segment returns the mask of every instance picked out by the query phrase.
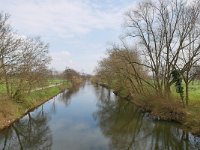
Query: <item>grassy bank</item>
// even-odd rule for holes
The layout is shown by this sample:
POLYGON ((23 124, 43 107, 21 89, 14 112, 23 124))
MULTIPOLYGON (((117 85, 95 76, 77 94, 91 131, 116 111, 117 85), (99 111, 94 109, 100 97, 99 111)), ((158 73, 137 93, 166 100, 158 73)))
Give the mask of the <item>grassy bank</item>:
POLYGON ((191 91, 190 94, 191 99, 189 105, 185 107, 183 107, 182 103, 181 103, 176 94, 174 94, 172 98, 169 100, 167 100, 163 98, 155 96, 134 95, 131 94, 127 92, 127 89, 120 89, 120 91, 116 89, 114 85, 108 85, 104 83, 99 85, 109 88, 113 89, 115 94, 126 99, 130 101, 139 108, 143 112, 148 112, 150 117, 157 120, 173 121, 181 124, 181 125, 183 129, 192 133, 195 135, 200 136, 200 99, 199 95, 200 83, 199 85, 195 84, 191 85, 189 90, 191 91))
POLYGON ((29 94, 25 95, 24 95, 23 99, 19 102, 17 102, 13 100, 11 100, 2 95, 3 96, 0 96, 1 101, 0 102, 0 129, 2 129, 10 125, 11 123, 20 118, 29 111, 42 104, 58 94, 64 90, 71 87, 71 84, 68 82, 63 82, 63 84, 60 84, 57 86, 46 88, 39 90, 34 91, 29 94))

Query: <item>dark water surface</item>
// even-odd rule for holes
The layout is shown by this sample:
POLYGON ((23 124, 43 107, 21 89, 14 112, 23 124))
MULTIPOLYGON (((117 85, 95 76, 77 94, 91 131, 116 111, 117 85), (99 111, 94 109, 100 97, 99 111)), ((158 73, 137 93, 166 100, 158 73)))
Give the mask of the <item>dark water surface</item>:
POLYGON ((110 149, 123 150, 190 150, 196 150, 200 149, 200 140, 185 132, 178 128, 176 124, 164 122, 152 121, 144 114, 139 112, 139 110, 130 103, 115 96, 111 91, 99 86, 93 86, 90 82, 86 82, 83 86, 75 88, 67 92, 60 94, 24 117, 6 130, 0 133, 0 149, 11 150, 19 149, 28 150, 88 150, 106 150, 110 149))

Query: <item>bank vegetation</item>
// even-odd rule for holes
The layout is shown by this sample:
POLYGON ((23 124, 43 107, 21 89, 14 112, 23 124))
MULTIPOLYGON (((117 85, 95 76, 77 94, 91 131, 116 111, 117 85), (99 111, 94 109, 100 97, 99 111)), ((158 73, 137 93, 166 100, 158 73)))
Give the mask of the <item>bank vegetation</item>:
POLYGON ((184 127, 196 134, 200 135, 200 121, 199 117, 200 111, 200 100, 199 89, 200 66, 199 62, 200 58, 200 17, 199 13, 200 1, 192 1, 189 3, 183 0, 174 0, 170 1, 166 0, 152 0, 150 1, 143 1, 138 3, 137 6, 126 12, 124 25, 125 31, 117 44, 113 44, 112 47, 107 50, 107 57, 101 60, 96 70, 96 75, 93 79, 94 82, 105 85, 115 90, 118 95, 123 96, 132 101, 144 111, 146 111, 158 119, 176 121, 182 123, 184 127))

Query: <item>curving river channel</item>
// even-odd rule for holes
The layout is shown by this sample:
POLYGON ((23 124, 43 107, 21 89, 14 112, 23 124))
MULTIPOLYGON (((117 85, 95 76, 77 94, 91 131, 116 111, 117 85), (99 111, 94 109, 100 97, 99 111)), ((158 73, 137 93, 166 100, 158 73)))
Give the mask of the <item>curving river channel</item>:
POLYGON ((0 149, 7 150, 51 150, 107 150, 111 149, 118 150, 194 150, 200 149, 200 139, 194 137, 190 134, 182 131, 177 124, 163 122, 153 121, 147 117, 144 113, 142 113, 131 103, 117 97, 109 90, 100 86, 94 86, 89 82, 87 82, 80 87, 76 87, 57 96, 36 109, 25 116, 20 120, 4 131, 0 132, 0 149))

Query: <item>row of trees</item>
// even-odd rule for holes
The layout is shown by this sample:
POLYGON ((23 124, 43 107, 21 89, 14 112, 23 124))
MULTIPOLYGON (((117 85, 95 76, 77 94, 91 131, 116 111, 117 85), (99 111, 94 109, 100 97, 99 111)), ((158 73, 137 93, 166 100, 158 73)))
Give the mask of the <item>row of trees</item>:
POLYGON ((181 96, 183 103, 188 104, 189 96, 188 88, 190 83, 198 76, 199 71, 200 49, 200 17, 199 13, 200 1, 193 1, 189 4, 184 0, 174 0, 170 1, 166 0, 153 0, 140 2, 137 6, 126 13, 125 22, 126 33, 124 38, 134 42, 135 47, 131 48, 122 40, 121 44, 117 46, 115 45, 109 51, 109 56, 100 62, 97 71, 97 75, 106 78, 110 81, 110 75, 114 75, 116 79, 121 81, 124 86, 134 89, 132 92, 143 93, 147 92, 152 93, 152 89, 157 95, 169 99, 171 96, 172 85, 176 84, 176 90, 181 96), (184 85, 182 84, 182 80, 184 81, 184 85), (183 86, 185 86, 185 90, 183 90, 183 86))
POLYGON ((0 79, 1 85, 5 85, 7 94, 9 97, 16 98, 24 92, 30 92, 33 87, 40 85, 46 81, 46 76, 48 72, 47 65, 51 59, 48 54, 48 44, 44 43, 39 37, 32 38, 21 36, 15 33, 10 25, 8 21, 9 17, 9 14, 0 13, 0 79))

